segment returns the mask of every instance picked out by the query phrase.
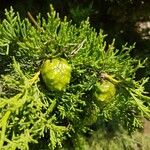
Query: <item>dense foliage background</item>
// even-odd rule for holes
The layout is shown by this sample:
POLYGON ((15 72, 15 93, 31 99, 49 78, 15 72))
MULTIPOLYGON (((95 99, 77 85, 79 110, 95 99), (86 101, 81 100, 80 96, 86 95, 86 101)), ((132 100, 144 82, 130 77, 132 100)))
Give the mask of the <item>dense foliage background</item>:
MULTIPOLYGON (((101 27, 104 31, 104 33, 110 35, 106 38, 107 42, 111 43, 112 39, 116 38, 115 46, 119 47, 123 44, 127 43, 132 44, 136 42, 135 48, 131 55, 138 58, 143 59, 146 57, 150 57, 150 1, 148 0, 103 0, 74 0, 70 1, 66 0, 33 0, 27 1, 23 0, 21 1, 13 0, 15 1, 10 0, 4 1, 6 0, 1 0, 0 7, 0 19, 4 18, 4 9, 13 6, 14 10, 19 12, 22 17, 27 17, 27 11, 30 11, 35 17, 39 12, 46 17, 46 14, 49 10, 49 4, 52 3, 56 11, 59 12, 61 18, 62 17, 67 16, 69 20, 70 18, 74 23, 79 25, 81 21, 87 19, 85 18, 90 17, 90 23, 98 32, 101 27)), ((148 60, 145 68, 139 70, 137 76, 138 79, 144 76, 148 77, 150 74, 149 68, 150 66, 150 60, 148 60)), ((150 84, 147 84, 147 89, 150 89, 150 84)))
MULTIPOLYGON (((43 148, 45 142, 46 150, 48 145, 51 149, 55 149, 57 146, 61 146, 61 142, 69 138, 71 140, 65 144, 68 146, 74 145, 77 150, 84 149, 99 149, 107 145, 109 149, 119 149, 125 147, 128 149, 134 149, 137 142, 145 150, 149 150, 148 137, 141 139, 141 133, 139 132, 132 134, 132 140, 129 134, 137 128, 141 129, 141 117, 149 117, 149 103, 147 103, 148 98, 142 95, 144 91, 143 87, 146 79, 136 82, 139 79, 150 76, 150 2, 138 0, 98 0, 93 1, 83 0, 82 3, 78 0, 74 0, 70 2, 66 0, 49 0, 9 1, 1 1, 0 18, 2 22, 1 26, 1 62, 0 67, 3 67, 0 71, 3 74, 1 83, 6 88, 2 94, 1 101, 1 126, 4 130, 6 118, 10 115, 10 123, 6 133, 10 135, 13 130, 13 136, 7 137, 5 148, 13 147, 28 147, 28 143, 34 143, 39 142, 39 145, 34 144, 29 145, 31 149, 43 148), (43 85, 42 81, 38 83, 38 77, 33 75, 42 63, 44 58, 48 57, 52 57, 58 54, 62 57, 64 57, 72 64, 74 80, 71 82, 71 86, 67 87, 66 93, 58 93, 52 94, 47 91, 43 85), (92 104, 89 98, 91 89, 93 85, 97 80, 97 72, 101 70, 114 74, 117 79, 121 80, 121 84, 116 86, 118 91, 115 101, 111 104, 106 105, 106 107, 99 107, 92 98, 92 104), (39 33, 34 27, 33 20, 26 20, 22 21, 25 17, 29 17, 27 14, 28 10, 34 16, 39 24, 44 28, 46 32, 41 31, 39 33), (3 21, 4 15, 4 8, 10 9, 12 5, 14 10, 19 12, 21 16, 21 22, 19 16, 15 17, 11 9, 11 13, 6 13, 8 19, 3 21), (92 115, 90 119, 82 122, 82 110, 85 117, 94 114, 94 116, 99 117, 99 121, 94 124, 89 122, 95 118, 92 115), (50 2, 60 15, 60 20, 56 17, 54 11, 48 18, 49 6, 50 2), (71 58, 70 53, 78 52, 78 49, 83 49, 77 57, 71 58), (121 46, 128 42, 131 45, 136 42, 135 47, 121 46), (144 69, 142 62, 147 56, 148 58, 144 69), (35 17, 39 13, 48 20, 35 17), (81 21, 86 19, 89 17, 90 24, 81 21), (104 57, 108 61, 99 60, 98 56, 104 57), (134 58, 142 60, 138 65, 134 58), (113 52, 114 46, 121 50, 113 52), (23 114, 27 120, 23 118, 17 119, 23 114), (116 43, 111 44, 115 37, 116 43), (108 53, 102 51, 108 48, 108 53), (63 49, 67 50, 64 52, 58 53, 63 49), (12 128, 19 128, 18 132, 12 128), (50 35, 54 40, 48 39, 50 35), (82 64, 89 61, 86 66, 82 64), (43 52, 40 51, 44 49, 49 49, 43 52), (63 19, 67 15, 67 21, 63 19), (99 29, 105 30, 99 33, 99 29), (135 74, 136 78, 134 82, 133 78, 135 74), (12 100, 15 103, 7 103, 12 100), (33 121, 38 122, 34 126, 33 121), (82 89, 78 92, 77 87, 82 89), (72 20, 71 24, 66 22, 72 20), (95 28, 90 29, 90 25, 95 28), (108 34, 107 38, 103 34, 108 34), (76 40, 76 44, 71 42, 76 40), (106 46, 104 41, 108 41, 106 46), (49 50, 52 56, 49 56, 49 50), (76 123, 81 121, 80 125, 76 123), (137 65, 137 69, 133 67, 137 65), (34 101, 36 97, 38 101, 34 101), (140 99, 144 99, 143 103, 140 99), (8 141, 12 138, 12 142, 8 141), (72 98, 72 103, 69 102, 72 98), (33 114, 40 114, 39 116, 33 114), (3 47, 7 48, 6 51, 3 47), (88 36, 87 40, 85 36, 88 36), (75 24, 75 26, 70 25, 75 24)), ((150 83, 146 82, 146 90, 149 91, 150 83)), ((3 146, 2 139, 0 145, 3 146)))

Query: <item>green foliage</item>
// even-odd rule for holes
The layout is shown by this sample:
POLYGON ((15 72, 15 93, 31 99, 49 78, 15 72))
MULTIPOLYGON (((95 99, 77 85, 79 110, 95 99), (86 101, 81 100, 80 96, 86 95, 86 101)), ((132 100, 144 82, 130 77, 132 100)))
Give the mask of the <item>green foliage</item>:
POLYGON ((150 99, 144 90, 144 85, 148 79, 142 79, 139 81, 135 81, 135 74, 138 68, 143 67, 144 63, 130 58, 130 52, 134 47, 134 45, 129 47, 127 45, 123 45, 121 50, 116 50, 114 46, 114 42, 110 45, 106 45, 105 36, 102 31, 96 33, 94 29, 90 27, 88 20, 81 23, 78 28, 65 18, 62 22, 52 7, 48 14, 47 19, 41 18, 39 14, 37 18, 37 22, 34 27, 28 19, 21 20, 18 14, 14 13, 12 7, 9 12, 6 9, 6 17, 0 25, 0 64, 1 68, 0 85, 1 89, 0 98, 0 149, 4 150, 13 149, 19 149, 23 150, 35 148, 46 149, 54 149, 62 147, 65 142, 69 140, 68 146, 73 144, 77 150, 76 143, 81 143, 80 149, 84 149, 81 144, 87 142, 83 139, 93 130, 105 130, 111 126, 117 131, 120 126, 131 133, 133 131, 142 127, 141 119, 144 117, 150 118, 150 113, 149 104, 150 99), (46 59, 57 58, 57 57, 66 59, 72 68, 70 84, 67 86, 65 91, 57 92, 47 89, 40 76, 40 71, 41 66, 46 59), (111 102, 106 105, 98 103, 93 95, 95 84, 100 80, 107 80, 115 85, 117 91, 111 102))

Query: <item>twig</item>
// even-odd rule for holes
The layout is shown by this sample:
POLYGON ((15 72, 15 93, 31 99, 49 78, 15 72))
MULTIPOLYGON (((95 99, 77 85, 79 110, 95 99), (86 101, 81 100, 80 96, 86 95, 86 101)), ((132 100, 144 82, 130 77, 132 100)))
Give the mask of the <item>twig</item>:
POLYGON ((108 73, 102 72, 104 73, 101 73, 100 77, 104 79, 106 79, 113 83, 113 84, 117 84, 121 82, 115 79, 110 75, 106 74, 108 73))
POLYGON ((70 56, 72 56, 76 55, 81 48, 82 48, 84 43, 85 43, 86 39, 84 39, 77 47, 77 48, 73 50, 70 54, 70 56))
POLYGON ((27 12, 28 16, 30 19, 39 30, 44 31, 36 21, 33 16, 32 16, 30 12, 27 12))

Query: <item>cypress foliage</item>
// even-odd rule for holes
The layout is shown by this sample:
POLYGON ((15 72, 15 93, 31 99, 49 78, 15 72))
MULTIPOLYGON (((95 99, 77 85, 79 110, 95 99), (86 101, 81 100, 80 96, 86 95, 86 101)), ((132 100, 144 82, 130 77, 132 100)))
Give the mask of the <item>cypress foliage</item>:
MULTIPOLYGON (((98 34, 93 28, 91 28, 88 20, 82 22, 79 27, 72 25, 65 17, 62 21, 51 5, 51 8, 46 20, 39 15, 33 25, 29 19, 21 20, 19 14, 14 12, 12 8, 8 12, 6 9, 6 18, 0 24, 0 90, 0 149, 8 150, 9 149, 19 149, 23 150, 30 149, 58 149, 74 144, 74 149, 78 149, 75 143, 86 143, 86 136, 90 136, 93 130, 109 130, 113 132, 123 129, 130 133, 138 129, 142 128, 142 117, 150 118, 150 112, 149 105, 150 97, 146 96, 144 85, 148 80, 144 78, 139 81, 135 81, 135 74, 138 69, 144 67, 145 60, 141 62, 130 57, 130 53, 134 46, 123 45, 121 50, 115 49, 113 41, 111 45, 107 45, 105 41, 105 36, 101 30, 98 34), (42 65, 47 59, 51 60, 57 58, 63 58, 69 63, 72 69, 70 82, 63 91, 57 91, 49 89, 45 85, 40 74, 42 65), (97 82, 110 81, 116 87, 116 94, 110 100, 104 101, 99 101, 94 95, 97 82)), ((79 149, 85 149, 85 147, 81 144, 79 149)), ((62 70, 62 67, 56 69, 62 70)))

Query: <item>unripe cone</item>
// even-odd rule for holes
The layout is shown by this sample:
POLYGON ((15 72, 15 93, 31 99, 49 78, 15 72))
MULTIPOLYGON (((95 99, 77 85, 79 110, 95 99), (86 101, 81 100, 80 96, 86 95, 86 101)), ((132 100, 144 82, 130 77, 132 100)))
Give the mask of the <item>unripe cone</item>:
POLYGON ((90 108, 89 106, 87 112, 87 113, 83 121, 83 124, 87 126, 91 126, 92 124, 96 123, 97 120, 100 112, 99 108, 94 104, 91 104, 90 108))
POLYGON ((61 58, 55 58, 57 59, 47 60, 46 60, 42 66, 41 71, 42 76, 43 80, 48 88, 51 90, 61 91, 66 89, 67 84, 69 84, 71 76, 71 67, 65 59, 61 58))
POLYGON ((112 99, 115 95, 116 93, 116 89, 114 84, 106 80, 102 82, 103 83, 97 82, 96 85, 94 96, 96 97, 97 101, 103 101, 107 102, 112 99))

